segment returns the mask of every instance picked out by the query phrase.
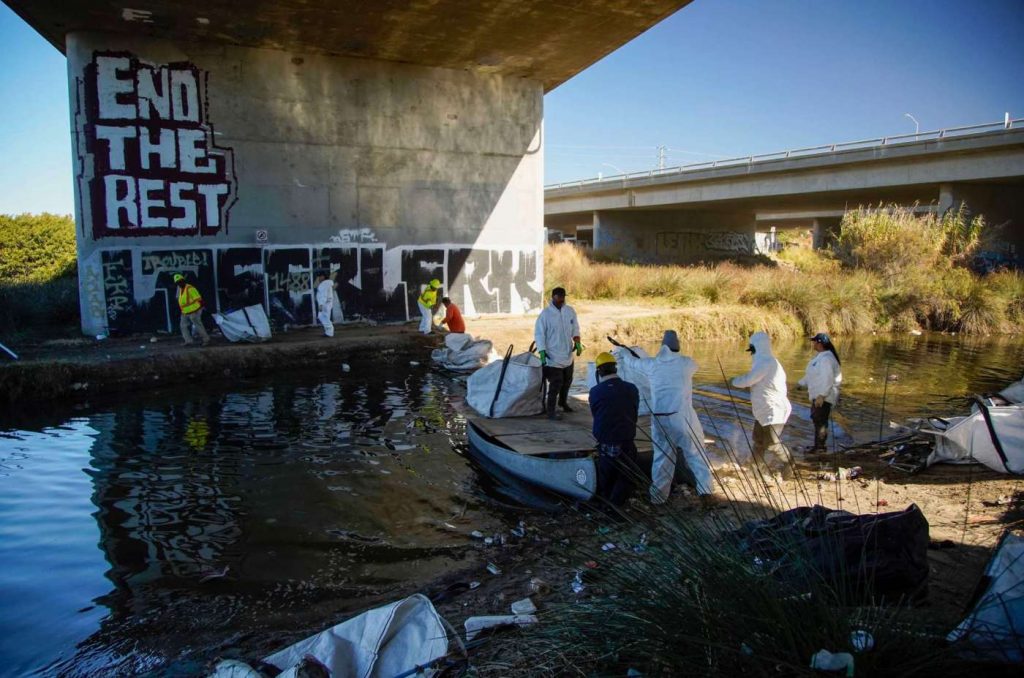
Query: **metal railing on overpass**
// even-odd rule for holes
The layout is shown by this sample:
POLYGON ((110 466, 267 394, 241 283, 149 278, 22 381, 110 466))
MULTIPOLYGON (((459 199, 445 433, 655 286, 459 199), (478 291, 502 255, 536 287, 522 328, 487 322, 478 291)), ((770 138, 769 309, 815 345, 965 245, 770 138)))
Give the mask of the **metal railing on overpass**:
POLYGON ((840 151, 857 150, 886 147, 895 144, 939 140, 999 132, 1024 126, 1024 118, 1007 119, 998 122, 946 128, 938 130, 897 135, 823 145, 688 164, 674 167, 646 170, 546 185, 544 189, 579 188, 608 183, 624 182, 633 179, 662 177, 718 168, 751 165, 762 162, 827 155, 840 151))

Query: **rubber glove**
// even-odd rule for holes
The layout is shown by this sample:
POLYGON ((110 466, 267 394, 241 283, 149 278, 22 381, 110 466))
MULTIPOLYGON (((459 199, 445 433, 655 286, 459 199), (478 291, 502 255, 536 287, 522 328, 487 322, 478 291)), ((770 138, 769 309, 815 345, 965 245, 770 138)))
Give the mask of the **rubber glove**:
POLYGON ((547 361, 547 355, 545 350, 541 350, 539 353, 540 361, 542 366, 545 366, 547 361))
POLYGON ((584 347, 581 343, 582 342, 577 341, 574 346, 576 353, 577 356, 581 356, 581 355, 583 351, 584 347))

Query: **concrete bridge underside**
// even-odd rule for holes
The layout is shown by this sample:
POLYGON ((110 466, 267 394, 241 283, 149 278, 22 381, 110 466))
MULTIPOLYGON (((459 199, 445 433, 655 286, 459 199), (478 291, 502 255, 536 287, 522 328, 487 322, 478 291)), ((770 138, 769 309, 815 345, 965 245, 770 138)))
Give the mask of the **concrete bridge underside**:
POLYGON ((651 261, 692 261, 755 251, 770 245, 771 233, 793 228, 809 232, 815 245, 822 246, 837 229, 844 210, 883 204, 918 205, 919 210, 944 211, 963 202, 973 212, 983 214, 990 224, 1001 225, 1009 252, 1020 252, 1024 244, 1024 129, 1011 129, 945 140, 931 140, 797 158, 623 180, 614 178, 598 182, 547 188, 545 199, 545 223, 547 228, 592 244, 596 249, 631 259, 651 261))

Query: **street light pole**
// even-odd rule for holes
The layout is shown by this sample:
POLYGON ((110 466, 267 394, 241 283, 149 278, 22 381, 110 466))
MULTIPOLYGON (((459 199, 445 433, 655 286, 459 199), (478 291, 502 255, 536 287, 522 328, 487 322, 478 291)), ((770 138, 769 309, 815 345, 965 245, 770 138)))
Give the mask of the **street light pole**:
POLYGON ((915 141, 919 134, 919 124, 917 120, 914 116, 909 113, 905 113, 904 116, 907 117, 913 121, 915 125, 915 141))

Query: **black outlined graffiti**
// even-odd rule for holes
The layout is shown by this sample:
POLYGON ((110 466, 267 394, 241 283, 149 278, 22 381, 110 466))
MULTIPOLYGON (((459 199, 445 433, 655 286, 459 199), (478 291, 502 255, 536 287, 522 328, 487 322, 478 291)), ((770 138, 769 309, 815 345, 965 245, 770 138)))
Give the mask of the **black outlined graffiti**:
POLYGON ((266 250, 264 268, 266 285, 270 307, 268 313, 271 319, 281 324, 296 325, 307 325, 313 323, 313 305, 311 255, 309 248, 288 248, 282 249, 266 250))
POLYGON ((237 198, 232 150, 215 144, 213 128, 207 119, 206 74, 188 62, 149 66, 128 52, 95 52, 84 73, 85 119, 83 129, 87 151, 93 162, 91 178, 87 179, 83 161, 79 170, 83 191, 89 194, 94 239, 115 236, 175 235, 180 236, 210 236, 227 230, 230 209, 237 198))

